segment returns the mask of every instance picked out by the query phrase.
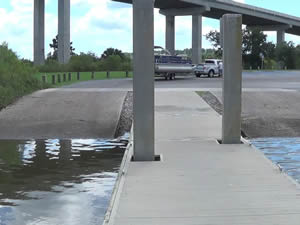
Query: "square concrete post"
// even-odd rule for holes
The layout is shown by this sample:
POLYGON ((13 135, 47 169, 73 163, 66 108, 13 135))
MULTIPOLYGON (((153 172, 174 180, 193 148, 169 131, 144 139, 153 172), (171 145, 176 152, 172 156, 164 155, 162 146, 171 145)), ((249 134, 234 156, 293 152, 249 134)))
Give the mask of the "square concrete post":
POLYGON ((166 18, 166 35, 165 33, 166 49, 173 55, 175 55, 175 16, 171 16, 167 15, 166 18))
POLYGON ((70 0, 58 0, 58 59, 59 63, 63 64, 67 64, 69 62, 70 56, 70 0))
POLYGON ((45 62, 45 50, 44 46, 45 38, 45 0, 34 0, 34 50, 34 65, 43 65, 45 62))
POLYGON ((220 45, 222 49, 223 47, 223 31, 224 33, 223 28, 223 18, 220 18, 220 45))
POLYGON ((202 15, 193 15, 192 18, 192 63, 197 65, 198 64, 202 62, 202 15))
POLYGON ((285 31, 283 30, 278 30, 277 33, 277 45, 281 44, 281 43, 285 42, 285 31))
POLYGON ((133 125, 134 133, 134 161, 153 161, 155 157, 154 144, 154 4, 155 0, 133 0, 133 76, 133 107, 134 121, 133 125))
POLYGON ((242 16, 235 14, 227 14, 223 16, 223 44, 224 48, 223 53, 223 65, 224 69, 223 88, 223 106, 222 129, 222 144, 240 144, 241 128, 241 105, 242 83, 242 16))

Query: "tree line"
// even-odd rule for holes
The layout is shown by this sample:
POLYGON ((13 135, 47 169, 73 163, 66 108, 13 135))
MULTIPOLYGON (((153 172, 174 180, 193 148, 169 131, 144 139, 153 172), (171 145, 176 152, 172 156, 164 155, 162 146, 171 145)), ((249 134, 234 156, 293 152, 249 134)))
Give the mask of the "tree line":
MULTIPOLYGON (((251 29, 245 28, 243 30, 242 49, 243 67, 246 69, 255 69, 259 68, 264 69, 300 69, 300 45, 296 45, 292 42, 284 42, 276 46, 274 43, 267 41, 267 35, 258 29, 251 29)), ((206 35, 206 39, 209 40, 214 48, 214 53, 213 57, 221 58, 222 54, 222 49, 220 43, 220 33, 217 31, 211 31, 206 35)))
POLYGON ((82 52, 78 54, 75 53, 75 49, 73 46, 73 42, 70 42, 70 47, 71 57, 69 63, 64 65, 58 63, 58 53, 57 55, 58 47, 58 35, 51 41, 53 42, 49 45, 52 50, 53 51, 48 53, 46 58, 45 65, 39 66, 39 72, 62 72, 66 71, 73 72, 78 72, 101 71, 132 71, 132 62, 130 54, 123 53, 122 51, 117 49, 111 48, 106 49, 99 58, 95 53, 91 52, 85 53, 82 52))
MULTIPOLYGON (((243 33, 242 47, 243 67, 245 69, 300 69, 300 45, 296 45, 292 42, 284 42, 276 46, 274 43, 267 41, 267 35, 258 29, 251 29, 245 28, 242 33, 243 33)), ((40 72, 60 72, 68 71, 72 72, 91 71, 132 71, 132 54, 124 53, 120 50, 112 48, 108 48, 102 53, 101 58, 92 52, 76 54, 71 41, 70 46, 71 58, 69 63, 65 65, 59 64, 57 58, 58 38, 56 35, 49 47, 53 49, 47 56, 45 65, 38 67, 40 72)), ((217 31, 211 31, 204 37, 212 44, 213 48, 209 49, 202 49, 202 53, 203 59, 218 58, 222 58, 222 49, 220 43, 220 33, 217 31)), ((192 56, 192 48, 187 48, 183 50, 175 50, 176 55, 185 55, 191 58, 192 56)))

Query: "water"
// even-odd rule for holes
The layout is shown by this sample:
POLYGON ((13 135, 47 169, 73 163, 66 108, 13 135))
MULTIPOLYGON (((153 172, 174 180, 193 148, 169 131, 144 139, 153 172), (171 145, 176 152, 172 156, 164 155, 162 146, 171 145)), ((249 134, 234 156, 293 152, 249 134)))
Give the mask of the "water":
POLYGON ((29 225, 72 225, 97 225, 102 224, 104 216, 108 206, 116 179, 119 167, 127 144, 127 140, 118 141, 96 140, 30 140, 28 141, 0 141, 0 225, 20 225, 24 224, 29 225))
POLYGON ((251 140, 251 143, 259 149, 272 161, 281 167, 283 170, 285 172, 292 177, 298 182, 300 183, 300 138, 260 138, 251 140))

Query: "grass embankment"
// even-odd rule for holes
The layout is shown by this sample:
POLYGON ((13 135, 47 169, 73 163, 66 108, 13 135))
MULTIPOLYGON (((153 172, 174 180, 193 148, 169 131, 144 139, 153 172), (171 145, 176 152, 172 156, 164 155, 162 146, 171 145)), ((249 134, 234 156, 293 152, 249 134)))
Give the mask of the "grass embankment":
POLYGON ((8 48, 7 44, 3 43, 5 44, 0 44, 0 110, 13 102, 18 98, 31 93, 37 90, 45 88, 49 85, 45 84, 41 84, 43 83, 32 74, 37 73, 36 69, 30 65, 19 60, 16 54, 12 50, 8 48))
MULTIPOLYGON (((92 79, 92 72, 80 72, 80 78, 81 79, 77 80, 77 72, 71 72, 72 77, 72 81, 68 81, 68 76, 69 72, 65 72, 39 73, 35 74, 35 76, 38 80, 42 81, 42 76, 46 74, 46 83, 52 86, 53 87, 58 87, 75 83, 83 81, 95 80, 114 79, 126 78, 126 72, 122 71, 112 71, 114 72, 110 72, 109 78, 107 78, 107 72, 94 72, 94 79, 92 79), (55 75, 56 82, 55 85, 52 85, 52 76, 55 75), (63 83, 63 74, 66 74, 67 81, 63 83), (61 80, 60 84, 58 83, 58 74, 60 74, 61 80)), ((129 72, 128 77, 132 77, 132 72, 129 72)))

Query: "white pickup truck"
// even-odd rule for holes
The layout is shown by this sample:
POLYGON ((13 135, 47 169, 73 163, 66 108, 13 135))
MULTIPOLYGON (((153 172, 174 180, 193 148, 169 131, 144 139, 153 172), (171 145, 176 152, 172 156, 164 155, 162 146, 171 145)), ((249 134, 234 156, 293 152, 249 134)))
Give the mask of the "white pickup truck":
POLYGON ((216 75, 220 77, 222 76, 223 68, 222 60, 216 59, 207 59, 203 64, 199 64, 194 68, 194 72, 196 76, 197 77, 201 77, 201 75, 207 75, 208 77, 212 77, 216 75))

